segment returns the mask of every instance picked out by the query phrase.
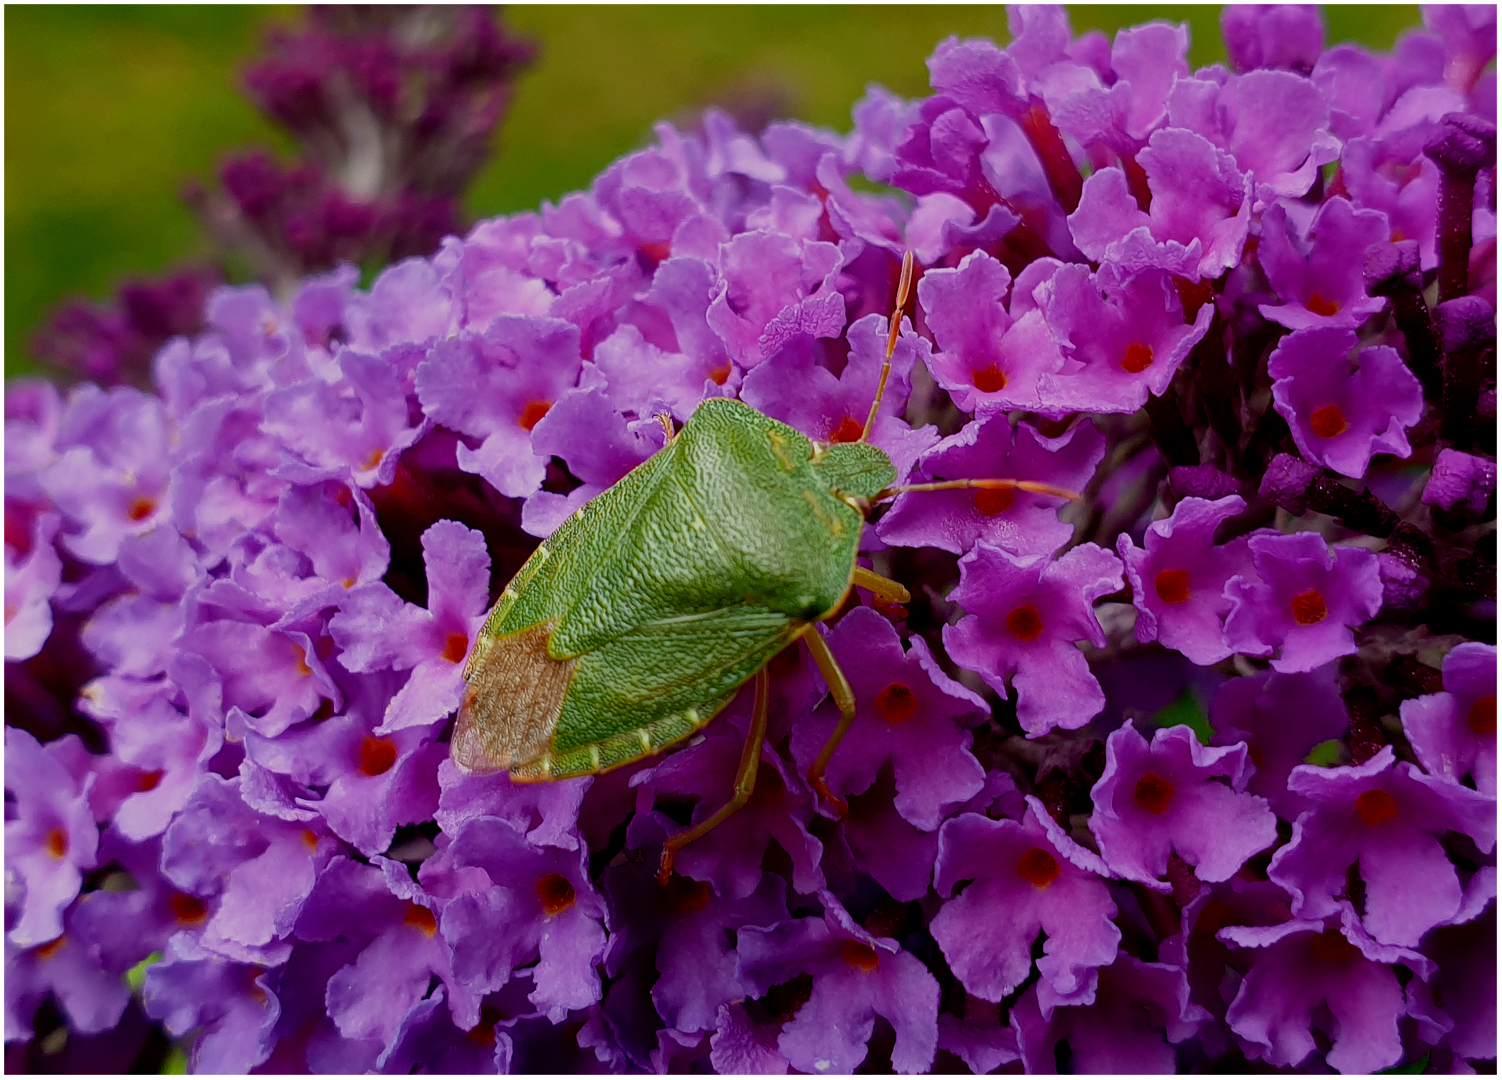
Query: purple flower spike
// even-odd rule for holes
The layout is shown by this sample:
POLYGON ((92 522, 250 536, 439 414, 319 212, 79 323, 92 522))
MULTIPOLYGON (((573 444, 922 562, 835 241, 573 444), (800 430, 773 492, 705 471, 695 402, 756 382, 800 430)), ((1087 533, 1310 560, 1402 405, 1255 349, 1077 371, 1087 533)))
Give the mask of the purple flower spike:
POLYGON ((1196 343, 1206 334, 1213 312, 1211 304, 1202 305, 1193 324, 1185 324, 1181 302, 1169 276, 1147 271, 1125 281, 1111 268, 1092 276, 1082 265, 1062 266, 1050 281, 1044 311, 1066 359, 1061 368, 1040 378, 1040 393, 1056 412, 1079 410, 1102 412, 1135 412, 1146 403, 1149 395, 1161 395, 1196 343))
POLYGON ((1076 547, 1054 562, 1042 556, 1022 560, 981 540, 960 562, 960 583, 949 598, 970 612, 957 623, 943 628, 943 644, 956 662, 977 672, 1005 699, 1010 676, 1018 699, 1017 717, 1029 736, 1040 736, 1055 727, 1079 728, 1105 706, 1104 692, 1075 643, 1086 639, 1103 648, 1106 639, 1091 607, 1097 599, 1122 587, 1121 563, 1115 555, 1091 543, 1076 547))
POLYGON ((1442 665, 1445 691, 1403 701, 1399 707, 1404 729, 1420 762, 1429 773, 1458 782, 1470 774, 1477 790, 1486 795, 1496 796, 1496 725, 1497 651, 1495 646, 1466 641, 1447 654, 1442 665))
POLYGON ((937 1046, 938 982, 915 956, 899 949, 891 939, 873 937, 851 923, 832 895, 826 897, 831 908, 823 918, 800 918, 766 928, 744 927, 737 936, 741 975, 756 996, 802 972, 813 976, 812 994, 778 1037, 777 1046, 792 1067, 807 1073, 850 1073, 864 1060, 876 1015, 889 1020, 896 1034, 891 1067, 903 1074, 926 1072, 932 1065, 937 1046))
POLYGON ((1318 1023, 1332 1042, 1325 1063, 1343 1073, 1371 1073, 1398 1063, 1404 1053, 1397 1026, 1405 1011, 1403 991, 1390 963, 1401 960, 1423 966, 1425 958, 1401 949, 1383 948, 1365 934, 1346 902, 1340 926, 1327 926, 1323 921, 1295 920, 1268 927, 1228 927, 1218 933, 1223 941, 1260 952, 1227 1011, 1227 1021, 1238 1036, 1250 1043, 1259 1057, 1275 1067, 1299 1069, 1317 1048, 1312 1029, 1318 1023), (1316 1018, 1327 1009, 1330 1020, 1322 1022, 1316 1018))
POLYGON ((983 405, 1035 409, 1042 407, 1038 386, 1041 375, 1057 369, 1063 360, 1040 313, 1032 312, 1015 321, 1002 305, 1012 282, 1007 268, 983 251, 973 251, 954 269, 931 269, 918 281, 918 297, 940 350, 929 363, 935 380, 949 392, 961 410, 971 413, 983 405))
POLYGON ((1333 665, 1307 673, 1285 674, 1270 671, 1231 680, 1222 685, 1210 702, 1209 719, 1216 732, 1215 744, 1225 746, 1244 742, 1256 767, 1245 789, 1265 799, 1279 816, 1290 821, 1312 806, 1305 797, 1288 789, 1289 772, 1303 763, 1314 746, 1344 734, 1350 722, 1334 678, 1335 670, 1333 665), (1296 715, 1301 719, 1297 724, 1288 723, 1288 717, 1296 715))
MULTIPOLYGON (((1059 520, 1060 498, 1021 491, 977 489, 900 494, 878 524, 877 535, 888 545, 936 548, 964 555, 981 539, 1020 557, 1050 554, 1069 541, 1074 527, 1059 520)), ((1074 425, 1062 435, 1051 439, 1026 422, 1019 422, 1014 440, 1011 422, 1003 411, 989 411, 922 455, 917 463, 925 478, 1005 477, 1047 483, 1082 492, 1104 455, 1105 439, 1090 420, 1074 425)))
POLYGON ((941 830, 935 887, 948 898, 931 923, 931 931, 953 971, 972 996, 997 1003, 1015 990, 1030 974, 1033 964, 1031 951, 1040 932, 1047 937, 1037 968, 1052 1000, 1062 1003, 1090 1001, 1094 996, 1097 969, 1114 961, 1121 933, 1113 921, 1117 908, 1103 879, 1111 874, 1101 858, 1068 838, 1035 798, 1029 797, 1023 822, 997 821, 969 812, 947 821, 941 830), (957 884, 973 879, 955 896, 957 884))
POLYGON ((1242 537, 1220 546, 1213 544, 1217 526, 1245 510, 1245 501, 1235 494, 1211 501, 1192 497, 1181 499, 1169 517, 1149 524, 1144 537, 1144 548, 1138 549, 1126 532, 1118 538, 1118 547, 1138 612, 1135 635, 1140 642, 1157 641, 1182 653, 1196 664, 1207 665, 1223 660, 1233 652, 1224 642, 1224 620, 1233 605, 1224 592, 1228 579, 1248 569, 1247 543, 1242 537))
POLYGON ((1365 888, 1364 928, 1380 943, 1414 947, 1432 927, 1451 921, 1463 906, 1463 885, 1437 837, 1449 829, 1470 836, 1485 853, 1495 846, 1495 800, 1447 780, 1428 777, 1408 762, 1396 763, 1392 748, 1385 746, 1363 765, 1323 769, 1304 765, 1291 772, 1288 787, 1316 803, 1296 821, 1292 841, 1274 855, 1267 875, 1293 895, 1293 913, 1300 918, 1321 919, 1337 913, 1347 886, 1347 868, 1357 863, 1365 888))
POLYGON ((1267 656, 1280 649, 1271 666, 1279 672, 1304 672, 1356 651, 1353 628, 1374 616, 1382 604, 1383 589, 1376 556, 1365 549, 1346 547, 1329 548, 1318 533, 1279 534, 1257 533, 1248 540, 1256 575, 1241 574, 1231 578, 1225 589, 1233 604, 1226 621, 1225 640, 1233 651, 1253 656, 1267 656))
POLYGON ((1389 453, 1405 458, 1412 452, 1405 431, 1418 422, 1423 409, 1423 387, 1394 350, 1384 345, 1362 349, 1354 364, 1349 358, 1359 342, 1351 329, 1319 328, 1297 331, 1283 339, 1268 360, 1276 409, 1288 420, 1295 442, 1306 459, 1355 478, 1363 476, 1374 453, 1389 453))
MULTIPOLYGON (((871 608, 859 607, 846 614, 825 638, 849 681, 857 703, 857 718, 831 761, 825 778, 834 792, 845 796, 867 790, 883 764, 892 762, 897 786, 894 806, 907 821, 926 833, 938 828, 945 808, 970 798, 982 789, 985 771, 970 752, 971 735, 956 720, 988 711, 984 700, 944 674, 921 638, 913 637, 905 653, 900 635, 888 620, 871 608)), ((838 713, 827 707, 793 729, 791 754, 805 773, 835 727, 838 713)))
POLYGON ((18 877, 25 890, 18 919, 6 939, 19 946, 32 946, 53 940, 63 932, 62 913, 78 894, 83 871, 95 865, 99 834, 87 799, 93 778, 88 771, 88 754, 77 736, 70 735, 42 746, 28 731, 6 727, 6 789, 15 799, 14 817, 5 823, 6 867, 18 877))
POLYGON ((1369 247, 1389 238, 1387 216, 1375 210, 1356 210, 1347 199, 1336 197, 1324 202, 1309 227, 1307 250, 1290 235, 1291 223, 1282 202, 1266 210, 1257 256, 1281 305, 1259 305, 1258 310, 1267 318, 1294 331, 1320 326, 1353 329, 1387 305, 1384 298, 1366 296, 1363 275, 1364 256, 1369 247))
POLYGON ((1157 886, 1168 869, 1170 853, 1177 853, 1206 882, 1226 881, 1250 857, 1275 843, 1278 822, 1265 800, 1244 791, 1252 769, 1245 744, 1219 748, 1203 747, 1187 725, 1156 731, 1150 746, 1130 720, 1107 738, 1105 771, 1090 793, 1095 806, 1089 826, 1108 865, 1120 876, 1157 886))

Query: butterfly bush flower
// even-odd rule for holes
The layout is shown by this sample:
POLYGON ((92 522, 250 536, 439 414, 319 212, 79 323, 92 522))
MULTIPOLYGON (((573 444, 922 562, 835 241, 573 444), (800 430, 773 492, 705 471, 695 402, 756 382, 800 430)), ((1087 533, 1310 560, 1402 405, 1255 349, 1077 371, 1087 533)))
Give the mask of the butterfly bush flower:
MULTIPOLYGON (((481 13, 321 14, 250 76, 251 93, 306 146, 305 170, 242 154, 223 171, 224 192, 195 195, 221 246, 257 244, 260 284, 221 288, 190 272, 57 322, 47 355, 94 382, 13 381, 6 393, 6 1042, 11 1071, 193 1071, 408 1072, 1292 1071, 1495 1070, 1495 142, 1494 10, 1434 8, 1386 54, 1328 40, 1317 9, 1245 5, 1222 15, 1227 62, 1191 71, 1189 28, 1168 23, 1077 36, 1059 7, 1013 10, 1009 44, 948 38, 929 60, 930 93, 911 101, 874 86, 854 108, 849 134, 782 119, 751 131, 716 109, 610 164, 586 190, 463 230, 456 208, 527 51, 481 13), (852 688, 854 724, 810 783, 841 710, 801 641, 767 663, 766 725, 746 803, 657 874, 665 841, 730 801, 755 716, 750 685, 682 745, 601 774, 538 784, 462 769, 450 757, 466 662, 491 606, 543 538, 677 436, 704 400, 733 397, 826 446, 861 440, 892 341, 891 368, 869 432, 909 489, 873 500, 857 563, 904 585, 906 601, 855 586, 819 633, 852 688), (345 135, 370 129, 382 149, 357 192, 345 135), (893 299, 906 250, 918 281, 894 325, 893 299), (1058 494, 955 482, 1010 479, 1051 486, 1058 494)), ((730 494, 746 516, 766 512, 751 489, 730 494)))

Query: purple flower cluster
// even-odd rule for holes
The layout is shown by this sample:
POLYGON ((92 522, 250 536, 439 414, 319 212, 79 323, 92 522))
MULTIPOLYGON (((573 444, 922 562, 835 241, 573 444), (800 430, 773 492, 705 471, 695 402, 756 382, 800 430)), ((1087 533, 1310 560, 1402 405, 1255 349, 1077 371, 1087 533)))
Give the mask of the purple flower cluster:
MULTIPOLYGON (((152 389, 16 382, 6 393, 6 1064, 116 1072, 180 1046, 196 1071, 1167 1071, 1488 1071, 1496 1060, 1495 237, 1495 8, 1436 8, 1387 55, 1324 43, 1318 14, 1304 8, 1229 8, 1222 22, 1232 66, 1188 70, 1186 28, 1162 23, 1075 38, 1058 8, 1014 10, 1011 46, 949 39, 929 59, 933 95, 910 103, 873 87, 845 136, 785 121, 750 136, 718 112, 612 164, 588 191, 445 238, 437 254, 395 262, 362 291, 352 265, 304 280, 281 301, 259 286, 215 290, 198 335, 176 337, 154 354, 152 389), (828 443, 859 439, 887 344, 889 310, 904 249, 922 271, 871 438, 913 482, 1005 475, 1082 492, 1081 500, 991 489, 909 492, 875 516, 861 556, 913 594, 903 607, 858 592, 824 636, 855 691, 858 716, 824 776, 849 811, 838 818, 805 779, 839 714, 806 651, 774 658, 763 760, 748 805, 681 853, 665 886, 654 874, 663 840, 728 799, 752 712, 749 689, 687 746, 601 776, 536 785, 462 773, 448 757, 464 662, 487 609, 541 537, 664 445, 663 414, 684 422, 703 399, 729 395, 828 443)), ((297 73, 277 68, 256 84, 273 109, 301 102, 297 73)))

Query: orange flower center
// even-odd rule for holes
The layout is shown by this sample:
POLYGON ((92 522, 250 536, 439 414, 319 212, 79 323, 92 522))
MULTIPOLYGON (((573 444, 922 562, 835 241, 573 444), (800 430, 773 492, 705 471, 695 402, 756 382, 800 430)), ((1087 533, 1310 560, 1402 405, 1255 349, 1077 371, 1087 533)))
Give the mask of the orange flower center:
POLYGON ((1328 929, 1313 937, 1310 943, 1311 951, 1318 960, 1331 964, 1340 965, 1355 959, 1360 951, 1346 939, 1338 929, 1328 929))
POLYGON ((59 935, 58 937, 37 947, 33 954, 37 959, 47 960, 60 951, 66 940, 66 935, 59 935))
POLYGON ((1328 317, 1337 314, 1341 308, 1338 302, 1328 299, 1316 290, 1310 296, 1305 304, 1306 309, 1319 316, 1328 317))
POLYGON ((697 881, 674 873, 668 884, 668 907, 677 914, 687 914, 699 911, 706 907, 711 897, 711 887, 707 882, 697 881))
POLYGON ((1189 595, 1189 579, 1187 571, 1180 569, 1167 569, 1159 572, 1155 578, 1155 587, 1157 594, 1165 603, 1177 604, 1185 602, 1189 595))
POLYGON ((1396 818, 1399 813, 1398 805, 1392 795, 1382 789, 1371 789, 1364 792, 1356 798, 1355 805, 1358 815, 1364 824, 1374 826, 1396 818))
POLYGON ((391 740, 369 735, 364 740, 361 746, 359 768, 364 775, 372 777, 382 775, 394 766, 398 753, 396 745, 391 740))
POLYGON ((450 663, 457 663, 464 659, 468 652, 469 642, 466 634, 455 632, 448 635, 442 654, 442 658, 450 663))
POLYGON ((914 715, 918 707, 916 697, 908 686, 900 682, 893 682, 875 696, 875 707, 879 715, 888 722, 895 725, 905 722, 914 715))
POLYGON ((1052 854, 1044 849, 1035 847, 1024 853, 1019 859, 1016 869, 1019 876, 1039 889, 1046 888, 1057 878, 1061 871, 1059 864, 1052 854))
POLYGON ((428 908, 419 904, 409 902, 403 921, 407 925, 419 928, 425 935, 432 936, 437 933, 437 923, 433 912, 428 908))
POLYGON ((576 898, 575 890, 567 878, 557 873, 548 873, 538 880, 536 890, 545 912, 549 916, 556 916, 574 905, 576 898))
POLYGON ((731 373, 731 366, 727 360, 727 362, 709 372, 709 378, 717 385, 724 385, 728 379, 731 373))
POLYGON ((1310 588, 1292 597, 1290 601, 1290 608, 1296 622, 1302 626, 1311 626, 1320 622, 1327 617, 1327 608, 1325 598, 1319 590, 1310 588))
POLYGON ((1152 364, 1154 357, 1153 348, 1143 343, 1134 341, 1126 347, 1121 359, 1121 366, 1124 371, 1135 374, 1145 370, 1152 364))
POLYGON ((994 489, 990 488, 980 488, 973 491, 973 504, 978 511, 987 516, 995 516, 1003 513, 1010 509, 1014 501, 1015 491, 1009 488, 994 489))
POLYGON ((550 410, 552 402, 541 400, 534 400, 528 402, 519 415, 517 421, 519 427, 529 432, 534 429, 536 425, 550 410))
POLYGON ((1154 773, 1147 773, 1140 778, 1134 789, 1134 800, 1137 805, 1151 813, 1158 814, 1165 812, 1173 796, 1175 788, 1171 781, 1154 773))
POLYGON ((1467 727, 1474 733, 1480 735, 1495 734, 1497 715, 1496 705, 1497 701, 1495 694, 1477 698, 1470 708, 1467 715, 1467 727))
POLYGON ((1009 382, 1006 375, 997 365, 993 364, 983 369, 975 369, 972 374, 972 383, 976 389, 984 393, 992 393, 1004 389, 1009 382))
POLYGON ((128 518, 134 522, 140 522, 151 516, 157 508, 157 501, 145 496, 137 496, 131 503, 127 512, 128 518))
POLYGON ((139 793, 149 792, 156 789, 164 776, 164 770, 151 770, 140 773, 135 782, 135 790, 139 793))
POLYGON ((65 830, 59 826, 52 829, 48 832, 45 841, 45 846, 49 854, 58 859, 63 858, 67 853, 69 847, 68 836, 65 830))
POLYGON ((1316 436, 1327 439, 1336 437, 1348 430, 1349 424, 1339 406, 1332 403, 1317 408, 1310 414, 1310 428, 1316 436))
POLYGON ((863 942, 855 940, 849 940, 843 945, 841 954, 844 961, 851 966, 863 971, 869 972, 875 970, 879 963, 879 955, 876 950, 863 942))
POLYGON ((864 424, 848 416, 841 420, 839 424, 832 429, 828 438, 829 443, 849 443, 859 441, 863 433, 864 424))
POLYGON ((1019 640, 1028 641, 1037 638, 1043 631, 1043 622, 1036 608, 1029 603, 1013 609, 1006 617, 1006 627, 1019 640))
POLYGON ((169 896, 168 906, 174 918, 180 923, 187 925, 194 925, 202 922, 207 918, 208 910, 206 903, 200 898, 185 893, 175 892, 169 896))

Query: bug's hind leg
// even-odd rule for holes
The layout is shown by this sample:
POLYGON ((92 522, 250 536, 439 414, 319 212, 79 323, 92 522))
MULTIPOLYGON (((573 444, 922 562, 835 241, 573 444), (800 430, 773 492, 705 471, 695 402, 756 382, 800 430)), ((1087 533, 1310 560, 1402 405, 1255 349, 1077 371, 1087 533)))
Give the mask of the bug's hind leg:
POLYGON ((665 886, 669 881, 677 851, 707 834, 746 804, 754 790, 767 725, 769 702, 769 672, 764 666, 755 677, 754 706, 733 793, 729 801, 716 812, 693 827, 668 837, 664 843, 657 878, 665 886))
POLYGON ((848 810, 847 802, 832 793, 822 776, 833 754, 854 720, 856 709, 854 693, 831 651, 812 623, 804 632, 803 637, 817 666, 841 712, 841 718, 832 734, 809 769, 807 778, 814 790, 835 808, 839 817, 844 817, 848 810))
POLYGON ((906 588, 900 583, 877 574, 872 571, 857 565, 853 571, 851 583, 855 586, 866 589, 888 604, 908 604, 911 600, 911 596, 906 588))

